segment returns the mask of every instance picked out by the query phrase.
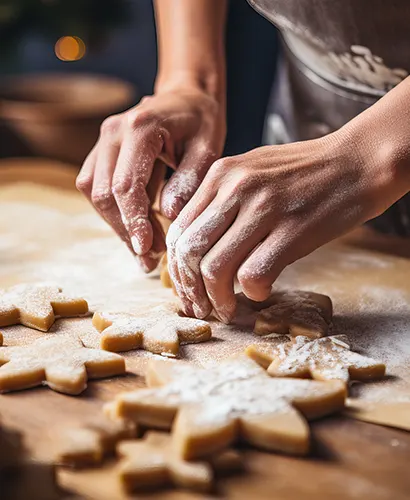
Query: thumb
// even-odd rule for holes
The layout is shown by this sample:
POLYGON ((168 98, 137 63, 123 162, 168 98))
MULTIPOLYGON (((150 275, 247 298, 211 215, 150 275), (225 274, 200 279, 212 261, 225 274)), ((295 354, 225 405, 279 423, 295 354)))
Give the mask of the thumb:
POLYGON ((176 219, 183 208, 195 193, 205 176, 210 167, 219 156, 217 153, 208 147, 203 145, 203 141, 199 142, 193 141, 186 150, 177 169, 164 187, 162 192, 160 205, 162 214, 172 220, 176 219))

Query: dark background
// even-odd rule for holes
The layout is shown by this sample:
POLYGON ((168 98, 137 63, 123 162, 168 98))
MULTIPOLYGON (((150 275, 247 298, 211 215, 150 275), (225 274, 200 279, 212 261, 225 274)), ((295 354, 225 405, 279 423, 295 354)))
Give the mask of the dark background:
MULTIPOLYGON (((6 75, 40 73, 44 72, 93 73, 115 76, 135 84, 139 98, 152 92, 156 71, 156 43, 154 14, 151 0, 124 0, 115 2, 87 0, 0 0, 0 79, 6 75), (83 60, 72 62, 59 61, 54 52, 55 42, 63 35, 78 35, 86 41, 87 53, 83 60), (9 6, 22 5, 15 23, 1 23, 1 13, 9 6), (55 9, 46 19, 41 4, 54 1, 55 9), (21 15, 23 8, 27 10, 25 16, 21 15)), ((275 28, 252 9, 245 0, 230 0, 226 40, 228 83, 228 133, 225 154, 237 154, 259 146, 261 142, 265 114, 272 84, 277 55, 277 34, 275 28)), ((0 156, 18 155, 20 153, 4 135, 0 146, 0 156)))

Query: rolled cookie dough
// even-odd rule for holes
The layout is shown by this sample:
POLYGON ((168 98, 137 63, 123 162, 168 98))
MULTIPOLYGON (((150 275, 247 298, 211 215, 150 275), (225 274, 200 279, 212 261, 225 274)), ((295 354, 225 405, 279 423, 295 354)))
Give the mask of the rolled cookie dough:
POLYGON ((153 353, 171 356, 178 356, 180 343, 197 343, 209 340, 212 335, 211 327, 206 321, 180 316, 173 305, 153 307, 148 314, 138 316, 122 313, 94 313, 93 324, 98 331, 102 333, 100 343, 102 349, 114 352, 127 351, 135 349, 143 349, 153 353))
POLYGON ((294 336, 302 335, 312 338, 319 338, 326 335, 332 320, 333 310, 331 299, 327 296, 313 292, 301 291, 294 291, 290 292, 274 292, 267 301, 259 304, 254 329, 254 333, 261 335, 265 335, 273 333, 282 334, 288 334, 294 336))
POLYGON ((53 286, 26 284, 20 284, 8 289, 0 291, 0 326, 5 326, 19 324, 42 331, 48 331, 55 321, 56 317, 70 317, 83 315, 88 312, 88 304, 83 298, 72 298, 64 295, 59 287, 53 286))
POLYGON ((347 337, 341 335, 312 340, 302 336, 296 337, 293 341, 281 344, 272 348, 266 345, 251 345, 246 350, 246 354, 260 365, 264 367, 271 376, 280 377, 312 378, 318 380, 341 380, 347 383, 350 378, 356 380, 364 380, 379 379, 385 375, 385 365, 370 358, 361 355, 350 350, 347 337))
POLYGON ((345 384, 339 381, 325 382, 269 377, 264 369, 245 356, 227 360, 208 368, 200 368, 183 362, 159 361, 150 362, 146 378, 149 388, 121 394, 106 409, 111 416, 131 419, 145 426, 166 429, 172 428, 174 443, 180 456, 185 459, 194 459, 218 452, 240 439, 260 448, 294 454, 306 454, 309 449, 309 428, 302 414, 308 419, 318 418, 340 410, 344 407, 346 392, 345 384))
POLYGON ((227 450, 209 458, 208 462, 187 461, 178 456, 173 448, 171 435, 164 433, 150 432, 145 435, 143 440, 125 441, 120 443, 117 447, 118 454, 123 457, 118 467, 118 473, 122 484, 125 490, 130 493, 141 490, 150 489, 156 489, 172 485, 193 490, 205 492, 210 491, 214 484, 215 472, 230 472, 241 468, 241 458, 239 453, 233 450, 227 450))
POLYGON ((46 384, 53 390, 67 394, 76 395, 84 391, 87 385, 87 378, 102 378, 125 373, 125 362, 122 356, 97 349, 85 348, 79 338, 74 335, 54 335, 41 338, 26 346, 0 347, 0 393, 24 389, 46 384))

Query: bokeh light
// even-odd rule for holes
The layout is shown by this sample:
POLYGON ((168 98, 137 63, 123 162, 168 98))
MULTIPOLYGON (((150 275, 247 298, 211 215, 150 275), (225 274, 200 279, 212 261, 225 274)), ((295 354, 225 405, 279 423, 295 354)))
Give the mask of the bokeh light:
POLYGON ((57 41, 55 45, 55 53, 58 58, 63 61, 77 61, 83 58, 85 54, 86 50, 85 44, 81 38, 74 36, 64 36, 57 41))

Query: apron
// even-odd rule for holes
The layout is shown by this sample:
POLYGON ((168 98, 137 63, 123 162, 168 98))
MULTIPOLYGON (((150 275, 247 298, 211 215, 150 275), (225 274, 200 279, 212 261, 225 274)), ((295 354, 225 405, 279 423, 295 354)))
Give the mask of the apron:
MULTIPOLYGON (((277 26, 282 35, 285 55, 280 65, 275 94, 276 112, 282 118, 286 137, 291 141, 307 140, 322 136, 336 130, 367 108, 409 75, 410 71, 410 38, 409 34, 410 0, 247 0, 257 11, 277 26)), ((371 225, 381 231, 410 237, 410 195, 406 195, 381 216, 371 221, 371 225)))

